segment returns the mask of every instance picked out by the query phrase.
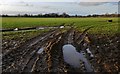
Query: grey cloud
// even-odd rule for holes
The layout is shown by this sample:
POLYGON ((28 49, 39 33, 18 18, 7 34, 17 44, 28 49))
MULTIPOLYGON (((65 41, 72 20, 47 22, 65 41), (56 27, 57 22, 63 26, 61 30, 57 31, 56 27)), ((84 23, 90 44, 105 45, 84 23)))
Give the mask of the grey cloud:
POLYGON ((84 6, 96 6, 101 5, 109 2, 80 2, 79 5, 84 6))
POLYGON ((32 6, 34 5, 26 4, 13 4, 10 6, 32 6))
POLYGON ((27 4, 29 3, 25 4, 25 6, 34 6, 31 4, 27 4))
POLYGON ((112 5, 118 5, 118 2, 111 2, 112 5))
POLYGON ((48 9, 46 8, 50 8, 50 6, 43 6, 43 8, 48 9))
POLYGON ((108 3, 114 5, 118 5, 118 2, 82 2, 78 3, 79 5, 84 6, 97 6, 102 5, 108 3))
POLYGON ((15 2, 17 3, 9 4, 0 4, 1 5, 3 5, 8 6, 6 5, 15 6, 33 6, 33 4, 26 3, 22 2, 23 3, 19 2, 15 2))
POLYGON ((17 3, 13 5, 18 6, 33 6, 33 4, 28 3, 30 2, 19 1, 21 2, 17 2, 17 3))

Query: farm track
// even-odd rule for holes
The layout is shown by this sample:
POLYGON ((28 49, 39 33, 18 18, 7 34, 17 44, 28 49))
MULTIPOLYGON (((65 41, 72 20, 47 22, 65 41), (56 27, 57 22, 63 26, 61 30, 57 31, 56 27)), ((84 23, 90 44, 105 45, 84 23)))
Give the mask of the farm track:
POLYGON ((17 63, 17 65, 19 65, 21 65, 23 61, 24 63, 25 61, 24 65, 25 64, 29 61, 30 57, 34 56, 33 55, 37 50, 37 49, 41 47, 41 44, 42 46, 45 42, 54 37, 54 36, 59 34, 59 31, 57 30, 55 30, 50 32, 46 34, 44 34, 46 35, 42 37, 40 36, 39 38, 39 36, 34 39, 30 40, 30 42, 28 42, 25 44, 14 50, 13 50, 5 55, 4 54, 2 60, 3 58, 3 68, 6 67, 8 68, 4 68, 8 70, 13 68, 10 67, 16 67, 13 65, 16 65, 15 63, 17 63), (20 62, 19 64, 17 62, 20 62), (7 66, 8 64, 10 66, 7 66), (21 59, 24 58, 26 59, 21 59), (7 65, 6 64, 7 62, 7 65))
POLYGON ((114 72, 119 71, 120 67, 118 61, 119 61, 118 58, 120 58, 118 55, 119 53, 118 46, 113 44, 117 44, 116 41, 119 43, 119 35, 117 35, 117 36, 110 39, 106 34, 104 37, 104 39, 103 40, 101 36, 100 39, 96 36, 87 34, 86 32, 87 30, 83 32, 82 33, 72 28, 69 29, 64 31, 63 31, 60 29, 56 29, 48 32, 44 34, 38 36, 30 40, 16 49, 10 51, 4 54, 2 59, 2 71, 5 72, 21 72, 19 73, 26 72, 75 72, 73 71, 80 72, 85 72, 87 71, 83 68, 82 67, 85 64, 81 62, 81 68, 77 69, 71 67, 71 66, 64 62, 62 50, 62 46, 66 44, 71 44, 75 46, 78 52, 79 51, 84 50, 85 52, 85 48, 89 47, 91 51, 95 57, 91 59, 90 58, 86 52, 86 57, 92 66, 95 72, 114 72), (43 52, 39 54, 40 53, 37 53, 40 48, 44 48, 43 52), (107 44, 105 47, 105 44, 102 44, 102 40, 103 41, 107 44), (89 38, 89 41, 88 41, 84 37, 89 38), (86 45, 88 46, 83 46, 84 43, 88 44, 86 45), (108 58, 108 55, 110 55, 112 56, 108 58), (113 46, 113 48, 107 48, 110 47, 113 46), (111 64, 109 63, 113 63, 113 65, 111 64), (104 54, 107 53, 106 55, 104 54), (112 67, 113 69, 110 68, 112 67), (112 39, 112 41, 110 40, 112 39))

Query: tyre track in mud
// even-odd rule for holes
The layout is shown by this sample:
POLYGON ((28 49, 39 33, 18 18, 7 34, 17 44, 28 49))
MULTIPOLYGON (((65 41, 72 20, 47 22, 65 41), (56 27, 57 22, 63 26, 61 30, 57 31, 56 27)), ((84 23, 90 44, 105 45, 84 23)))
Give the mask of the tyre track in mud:
MULTIPOLYGON (((82 50, 86 51, 83 49, 83 47, 81 48, 80 45, 83 45, 83 43, 85 43, 85 37, 88 37, 86 36, 86 32, 89 28, 85 30, 84 32, 81 33, 81 32, 78 31, 76 30, 71 28, 70 30, 67 31, 64 37, 65 37, 63 41, 64 44, 63 45, 70 44, 73 45, 77 49, 78 52, 80 52, 82 50), (82 43, 82 42, 84 42, 82 43)), ((85 69, 85 63, 84 62, 80 60, 80 68, 74 68, 66 63, 65 63, 65 66, 67 70, 67 72, 86 72, 86 69, 85 69)), ((89 47, 89 45, 86 46, 89 47)), ((87 56, 86 59, 88 59, 87 56)), ((86 43, 87 43, 87 42, 86 43)))
MULTIPOLYGON (((97 49, 95 46, 94 48, 92 47, 98 43, 96 43, 93 41, 92 41, 94 43, 91 43, 91 42, 92 37, 87 34, 87 30, 91 29, 89 28, 87 29, 82 32, 80 32, 72 28, 69 29, 64 31, 61 31, 61 29, 56 29, 48 32, 33 39, 32 39, 26 43, 27 44, 22 46, 10 52, 3 56, 3 72, 21 72, 19 73, 26 72, 86 72, 85 66, 83 62, 81 60, 80 63, 80 68, 74 68, 65 62, 63 58, 63 48, 62 50, 63 45, 68 44, 70 44, 74 46, 78 52, 83 51, 85 52, 86 56, 85 58, 89 61, 92 67, 95 72, 98 72, 102 70, 107 71, 107 72, 111 70, 112 71, 110 67, 113 65, 106 67, 106 65, 103 66, 99 65, 99 61, 100 61, 104 60, 102 59, 104 54, 104 53, 101 52, 101 50, 95 50, 97 49), (92 49, 92 53, 97 51, 99 51, 99 56, 98 56, 94 53, 95 57, 91 60, 87 52, 86 53, 86 48, 90 48, 91 51, 92 49), (42 53, 38 53, 38 51, 40 48, 44 48, 43 52, 42 53)), ((108 36, 107 39, 107 40, 110 44, 111 42, 108 36)), ((114 64, 116 69, 118 69, 117 65, 119 64, 114 64)), ((115 46, 112 48, 117 49, 117 47, 115 46)), ((112 42, 111 46, 114 45, 112 42)), ((97 38, 93 39, 96 40, 97 40, 97 38)), ((98 48, 100 49, 102 49, 103 48, 98 48)), ((104 56, 104 57, 108 57, 106 56, 104 56)))
MULTIPOLYGON (((18 48, 24 47, 23 48, 26 48, 26 45, 28 47, 32 46, 32 45, 36 44, 38 42, 41 40, 41 41, 44 40, 45 37, 49 36, 51 33, 54 32, 55 30, 52 30, 46 33, 44 33, 37 36, 37 37, 35 37, 25 42, 27 42, 18 47, 18 48), (46 36, 44 37, 44 36, 46 36)), ((13 53, 13 50, 15 50, 16 51, 16 49, 14 49, 10 51, 9 52, 3 53, 3 58, 5 55, 9 55, 10 53, 13 53)))
POLYGON ((9 54, 4 56, 4 60, 6 60, 5 56, 6 57, 9 56, 11 54, 16 53, 10 58, 14 59, 13 61, 9 60, 5 61, 2 62, 4 62, 3 65, 3 72, 21 72, 19 73, 24 72, 69 72, 74 71, 72 70, 79 72, 84 70, 80 69, 75 69, 70 66, 66 63, 64 61, 63 57, 62 46, 66 44, 71 44, 75 46, 79 46, 74 44, 76 44, 75 40, 80 40, 82 39, 78 39, 81 34, 78 33, 78 37, 76 38, 75 36, 76 30, 75 30, 71 28, 70 29, 62 33, 62 32, 59 31, 61 30, 55 30, 48 33, 47 33, 41 37, 36 38, 31 41, 33 43, 28 43, 27 46, 20 47, 19 50, 20 51, 15 50, 9 54), (44 49, 43 53, 39 54, 36 52, 42 47, 44 47, 44 49), (15 57, 16 56, 18 57, 15 57))
MULTIPOLYGON (((44 45, 44 52, 40 54, 37 53, 35 53, 35 56, 32 59, 30 59, 30 62, 29 61, 25 68, 24 68, 24 71, 23 71, 24 72, 24 71, 27 71, 27 72, 34 72, 34 71, 41 72, 42 71, 45 72, 45 69, 47 71, 49 70, 50 65, 49 65, 49 67, 44 68, 45 66, 44 65, 48 66, 47 64, 51 64, 51 63, 48 63, 50 61, 50 58, 51 58, 50 50, 51 51, 53 45, 56 43, 54 43, 56 41, 56 39, 51 39, 51 40, 49 40, 47 43, 45 43, 45 45, 44 45), (47 63, 46 60, 48 60, 49 59, 49 61, 47 63), (49 57, 47 58, 47 57, 49 57), (36 61, 34 62, 34 61, 36 61), (43 62, 43 61, 45 61, 43 62), (42 64, 42 63, 44 63, 42 64), (49 51, 49 52, 48 51, 49 51), (45 62, 46 62, 46 63, 45 62), (42 67, 43 67, 43 68, 42 67), (41 68, 41 69, 40 69, 41 68)), ((59 35, 56 37, 55 38, 59 38, 59 35)))
POLYGON ((29 43, 22 47, 19 47, 18 49, 11 51, 11 53, 4 56, 3 56, 2 60, 3 58, 3 65, 2 63, 3 69, 3 71, 12 71, 12 67, 15 71, 14 67, 15 68, 14 64, 15 66, 16 64, 15 63, 19 64, 18 65, 18 66, 22 65, 22 64, 25 60, 26 64, 29 60, 31 55, 32 57, 34 52, 35 53, 33 50, 36 49, 40 48, 40 43, 41 43, 45 44, 43 43, 51 38, 51 35, 53 38, 55 34, 60 32, 58 31, 60 30, 54 30, 48 33, 44 36, 41 38, 41 36, 39 40, 39 37, 36 39, 37 38, 33 39, 32 43, 29 43), (26 57, 28 59, 26 63, 26 59, 23 60, 21 59, 26 57), (32 46, 28 46, 31 44, 32 44, 32 46), (32 53, 32 55, 29 54, 32 53), (34 42, 36 43, 33 43, 34 42))

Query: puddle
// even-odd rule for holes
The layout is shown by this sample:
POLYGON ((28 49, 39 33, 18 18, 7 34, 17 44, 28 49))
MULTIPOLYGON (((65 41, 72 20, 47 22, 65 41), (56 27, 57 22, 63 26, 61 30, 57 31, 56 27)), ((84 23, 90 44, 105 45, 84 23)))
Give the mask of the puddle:
POLYGON ((49 28, 50 29, 59 28, 57 27, 31 27, 29 28, 22 28, 18 29, 20 28, 8 29, 0 29, 0 31, 5 31, 3 32, 8 31, 14 31, 27 30, 43 30, 49 28))
POLYGON ((18 28, 15 28, 14 31, 18 31, 18 28))
POLYGON ((37 53, 40 54, 44 51, 44 48, 40 48, 37 53))
POLYGON ((59 28, 64 28, 64 26, 60 26, 59 28))
POLYGON ((35 28, 38 30, 42 30, 46 28, 43 27, 42 27, 35 28))
POLYGON ((91 54, 90 55, 90 57, 94 57, 92 53, 89 48, 86 49, 87 53, 91 54))
POLYGON ((67 44, 63 46, 63 53, 64 61, 75 68, 80 68, 80 60, 84 62, 85 66, 87 72, 92 72, 93 70, 90 64, 86 58, 85 59, 85 54, 83 54, 84 52, 83 51, 79 53, 80 52, 77 52, 75 47, 74 46, 70 44, 67 44))
POLYGON ((80 61, 79 57, 79 53, 77 52, 75 47, 70 44, 66 44, 68 45, 64 45, 63 48, 63 55, 65 62, 69 64, 74 67, 79 68, 80 66, 80 64, 79 59, 80 61))

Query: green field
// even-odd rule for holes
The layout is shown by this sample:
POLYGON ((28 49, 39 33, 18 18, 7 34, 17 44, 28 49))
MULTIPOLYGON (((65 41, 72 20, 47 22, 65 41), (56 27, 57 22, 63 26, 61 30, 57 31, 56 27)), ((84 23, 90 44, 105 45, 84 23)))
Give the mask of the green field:
POLYGON ((114 33, 118 32, 118 23, 119 25, 117 16, 116 18, 100 18, 101 17, 94 18, 90 17, 92 18, 24 18, 20 17, 22 18, 18 17, 20 18, 16 17, 18 18, 12 17, 5 17, 7 18, 2 18, 2 28, 4 29, 17 28, 30 27, 45 26, 57 26, 62 24, 65 23, 65 25, 69 25, 74 22, 75 23, 74 26, 76 28, 79 30, 83 31, 84 29, 91 26, 95 27, 93 28, 88 32, 93 33, 112 33, 110 32, 114 33), (111 20, 111 19, 114 21, 112 22, 107 22, 107 20, 111 20))

